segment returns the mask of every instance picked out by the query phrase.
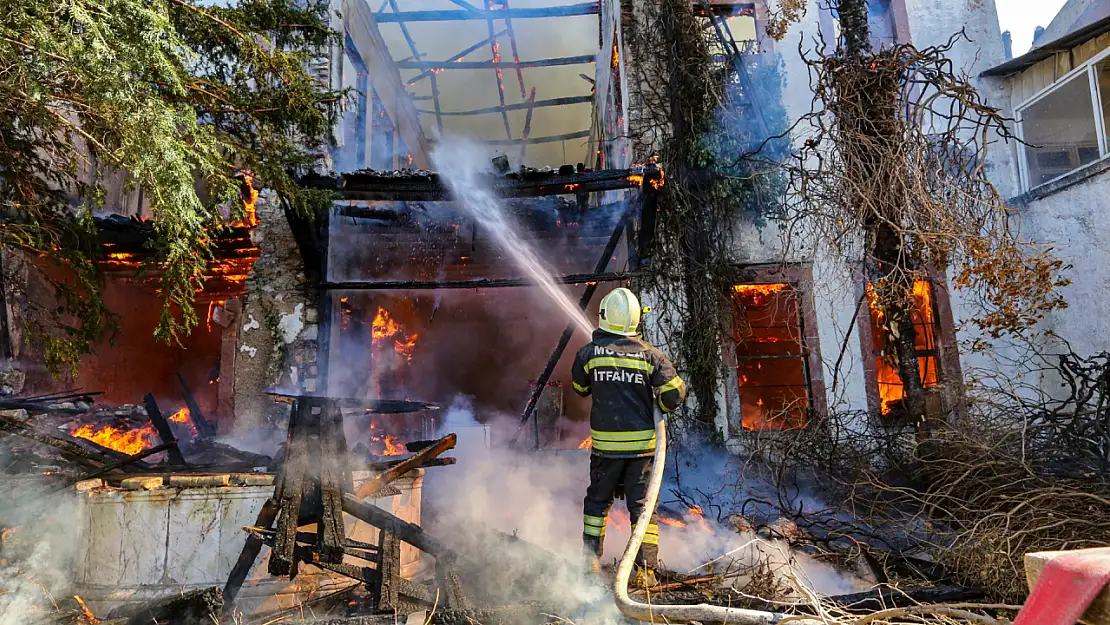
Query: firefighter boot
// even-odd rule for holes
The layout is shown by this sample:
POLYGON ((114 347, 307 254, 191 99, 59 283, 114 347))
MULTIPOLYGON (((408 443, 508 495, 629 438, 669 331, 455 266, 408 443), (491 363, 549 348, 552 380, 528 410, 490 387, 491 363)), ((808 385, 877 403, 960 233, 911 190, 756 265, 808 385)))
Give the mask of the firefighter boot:
POLYGON ((600 572, 600 558, 602 550, 602 545, 601 538, 590 536, 584 536, 584 561, 586 574, 597 576, 600 572))
POLYGON ((649 568, 641 566, 636 566, 636 576, 634 582, 634 587, 641 589, 653 588, 659 584, 653 570, 649 568))

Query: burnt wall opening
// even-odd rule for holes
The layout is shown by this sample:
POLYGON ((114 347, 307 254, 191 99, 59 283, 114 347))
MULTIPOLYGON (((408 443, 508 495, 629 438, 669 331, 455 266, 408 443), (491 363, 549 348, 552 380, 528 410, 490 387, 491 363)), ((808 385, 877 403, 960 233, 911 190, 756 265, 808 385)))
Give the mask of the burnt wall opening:
MULTIPOLYGON (((329 282, 345 284, 388 281, 390 286, 403 287, 404 280, 424 282, 423 288, 356 288, 331 291, 332 332, 328 358, 329 394, 336 396, 416 400, 448 405, 459 395, 467 396, 479 421, 488 422, 502 415, 519 415, 569 319, 537 288, 529 285, 479 288, 427 288, 426 282, 446 283, 480 279, 521 279, 522 273, 489 236, 447 202, 362 202, 341 206, 332 221, 329 242, 329 282)), ((558 196, 505 201, 523 236, 549 266, 552 275, 592 273, 626 207, 624 201, 580 211, 576 203, 558 196)), ((566 419, 586 422, 590 403, 570 391, 570 367, 574 354, 589 338, 576 332, 549 382, 560 387, 566 419)), ((627 242, 622 239, 609 263, 608 271, 627 271, 627 242)), ((596 318, 598 300, 613 285, 604 284, 587 309, 588 317, 596 318)), ((369 427, 348 433, 352 446, 374 434, 369 427)), ((587 285, 566 285, 562 287, 572 300, 579 300, 587 285)))

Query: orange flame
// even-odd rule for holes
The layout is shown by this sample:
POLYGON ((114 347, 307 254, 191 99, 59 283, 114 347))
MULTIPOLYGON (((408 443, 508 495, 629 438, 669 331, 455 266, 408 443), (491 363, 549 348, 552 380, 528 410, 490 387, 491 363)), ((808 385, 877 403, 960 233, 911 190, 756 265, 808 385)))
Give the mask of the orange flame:
MULTIPOLYGON (((878 295, 872 285, 867 285, 865 290, 872 323, 872 335, 876 358, 876 375, 882 415, 891 413, 893 403, 905 397, 904 386, 896 368, 883 354, 886 350, 885 337, 882 327, 885 320, 885 314, 880 305, 878 295)), ((930 284, 923 280, 916 280, 913 289, 913 295, 915 310, 911 312, 914 323, 918 330, 917 345, 918 350, 922 349, 924 338, 923 333, 931 333, 935 325, 930 284)), ((936 360, 935 356, 918 356, 920 372, 923 386, 927 388, 938 385, 936 360)))
POLYGON ((78 603, 82 613, 81 615, 87 622, 95 625, 102 622, 102 621, 96 618, 83 600, 79 595, 74 595, 74 598, 78 603))
POLYGON ((225 304, 225 300, 215 300, 209 303, 207 318, 206 323, 208 332, 211 332, 212 328, 213 313, 216 307, 223 307, 225 304))
POLYGON ((372 341, 379 342, 384 339, 394 336, 400 331, 400 327, 393 321, 388 312, 381 308, 379 308, 375 317, 372 323, 372 341))
POLYGON ((670 526, 678 528, 683 528, 688 527, 686 523, 680 520, 669 518, 659 517, 659 523, 670 526))
POLYGON ((407 450, 404 444, 397 437, 387 434, 385 435, 372 437, 372 440, 382 443, 385 448, 383 456, 393 456, 406 454, 407 450))
POLYGON ((240 177, 245 188, 241 189, 240 194, 240 198, 243 204, 244 215, 244 219, 234 222, 232 226, 252 228, 258 225, 259 221, 256 214, 256 202, 260 192, 253 187, 253 173, 245 170, 238 173, 238 177, 240 177))
POLYGON ((592 436, 590 436, 585 439, 578 445, 577 449, 588 449, 592 448, 592 436))
POLYGON ((757 305, 761 304, 769 297, 788 289, 791 285, 784 283, 774 283, 770 284, 742 284, 734 285, 734 290, 738 295, 743 296, 751 297, 753 303, 757 305))
POLYGON ((372 340, 375 345, 380 345, 387 339, 393 339, 394 352, 403 357, 408 361, 411 361, 413 352, 417 344, 418 334, 405 335, 400 325, 396 323, 385 309, 379 307, 376 315, 372 323, 372 340))
POLYGON ((154 446, 157 434, 153 424, 149 423, 140 428, 126 429, 108 425, 96 430, 92 424, 83 425, 71 433, 72 436, 89 440, 97 444, 129 455, 133 455, 154 446))
POLYGON ((168 417, 168 421, 187 425, 191 432, 193 437, 198 436, 198 430, 191 416, 189 409, 187 407, 179 410, 168 417))

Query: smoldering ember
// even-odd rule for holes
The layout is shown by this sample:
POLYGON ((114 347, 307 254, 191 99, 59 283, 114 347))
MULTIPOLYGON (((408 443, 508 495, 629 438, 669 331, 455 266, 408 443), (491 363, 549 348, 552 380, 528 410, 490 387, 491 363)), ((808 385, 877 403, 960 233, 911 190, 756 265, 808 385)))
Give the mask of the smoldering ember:
POLYGON ((1104 206, 1110 186, 1110 1, 1068 0, 1026 47, 998 26, 1014 8, 990 2, 899 0, 514 0, 220 0, 23 0, 2 5, 0 57, 0 625, 282 624, 536 625, 638 622, 713 624, 1110 624, 1110 306, 1104 206))

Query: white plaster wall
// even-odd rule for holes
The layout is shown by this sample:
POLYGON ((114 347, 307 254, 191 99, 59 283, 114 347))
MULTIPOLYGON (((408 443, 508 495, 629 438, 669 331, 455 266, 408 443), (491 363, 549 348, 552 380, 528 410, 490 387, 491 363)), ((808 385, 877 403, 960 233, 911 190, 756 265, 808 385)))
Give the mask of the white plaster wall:
POLYGON ((1060 259, 1073 267, 1063 274, 1073 282, 1060 292, 1070 304, 1069 308, 1055 312, 1048 316, 1043 326, 1071 343, 1072 348, 1082 357, 1110 350, 1110 221, 1106 216, 1110 201, 1110 172, 1103 172, 1075 185, 1033 202, 1022 208, 1020 213, 1022 232, 1043 244, 1052 246, 1060 259))

